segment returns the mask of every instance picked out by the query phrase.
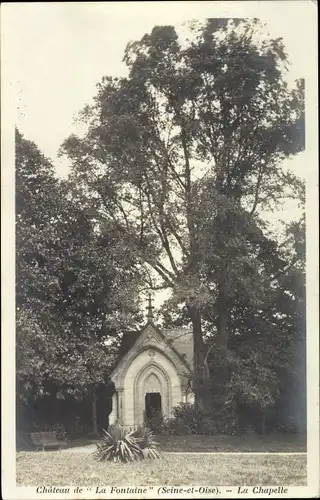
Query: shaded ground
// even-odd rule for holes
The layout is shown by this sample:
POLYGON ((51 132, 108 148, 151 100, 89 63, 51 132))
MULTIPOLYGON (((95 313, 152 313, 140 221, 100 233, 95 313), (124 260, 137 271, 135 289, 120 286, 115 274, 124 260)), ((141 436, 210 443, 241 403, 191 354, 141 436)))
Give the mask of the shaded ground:
POLYGON ((89 446, 91 447, 95 445, 94 444, 100 440, 97 438, 93 438, 83 437, 85 438, 80 438, 72 440, 73 441, 68 441, 67 449, 72 449, 82 447, 80 448, 89 446))
POLYGON ((208 486, 241 485, 271 485, 280 484, 284 486, 307 485, 306 455, 283 456, 275 455, 250 456, 246 455, 175 455, 164 455, 163 459, 151 461, 145 461, 126 464, 119 464, 95 461, 91 454, 74 453, 70 450, 68 454, 62 451, 32 452, 21 452, 17 454, 17 486, 36 486, 46 484, 53 486, 69 486, 73 485, 88 486, 108 486, 135 485, 139 486, 156 485, 204 485, 208 486))
MULTIPOLYGON (((159 448, 165 452, 216 452, 263 452, 267 453, 276 452, 307 452, 306 440, 306 436, 291 434, 284 435, 278 434, 264 436, 258 435, 228 436, 226 435, 214 436, 199 436, 195 435, 185 436, 168 436, 160 435, 156 436, 156 440, 159 444, 159 448)), ((97 439, 89 438, 81 438, 69 442, 66 451, 73 450, 76 452, 89 452, 93 450, 97 439)))
POLYGON ((185 436, 156 436, 161 450, 171 452, 176 452, 180 451, 185 452, 274 452, 306 452, 307 448, 306 443, 306 436, 294 434, 260 435, 254 435, 232 436, 223 435, 217 436, 199 436, 195 435, 185 436))

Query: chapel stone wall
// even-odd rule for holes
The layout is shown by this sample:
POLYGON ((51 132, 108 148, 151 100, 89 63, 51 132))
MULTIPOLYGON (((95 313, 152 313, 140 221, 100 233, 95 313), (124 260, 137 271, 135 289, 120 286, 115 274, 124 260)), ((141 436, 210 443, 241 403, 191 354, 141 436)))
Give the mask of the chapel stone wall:
POLYGON ((175 365, 163 354, 159 351, 155 349, 146 349, 138 354, 129 366, 125 375, 122 405, 123 425, 130 426, 140 425, 143 421, 144 401, 144 394, 146 379, 150 385, 152 380, 157 381, 157 389, 161 385, 161 395, 163 416, 167 418, 172 417, 172 408, 182 401, 181 381, 175 365), (149 376, 155 374, 155 379, 149 376))

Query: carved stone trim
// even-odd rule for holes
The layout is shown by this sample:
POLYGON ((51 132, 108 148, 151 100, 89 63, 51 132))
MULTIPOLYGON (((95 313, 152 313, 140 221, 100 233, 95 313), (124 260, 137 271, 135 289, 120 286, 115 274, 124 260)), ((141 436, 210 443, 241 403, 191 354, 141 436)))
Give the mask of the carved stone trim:
POLYGON ((156 362, 152 361, 140 369, 135 378, 134 385, 134 422, 136 426, 142 423, 144 406, 144 395, 142 394, 145 380, 153 373, 156 375, 160 382, 161 386, 161 394, 163 409, 163 413, 165 417, 169 416, 171 414, 172 398, 171 382, 166 370, 156 362))

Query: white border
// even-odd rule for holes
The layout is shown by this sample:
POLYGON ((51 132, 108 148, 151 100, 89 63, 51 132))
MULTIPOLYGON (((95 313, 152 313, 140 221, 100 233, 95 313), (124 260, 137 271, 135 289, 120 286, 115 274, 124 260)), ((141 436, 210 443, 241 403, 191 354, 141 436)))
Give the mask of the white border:
MULTIPOLYGON (((305 56, 308 62, 306 78, 306 101, 307 177, 307 360, 308 432, 308 487, 289 487, 289 496, 300 498, 315 497, 319 495, 319 325, 318 261, 319 249, 318 226, 318 151, 317 50, 316 40, 317 30, 317 3, 310 0, 289 0, 287 1, 181 2, 144 2, 122 3, 121 8, 130 9, 137 20, 140 14, 145 15, 159 16, 162 22, 175 23, 174 16, 175 9, 185 12, 186 18, 217 17, 262 17, 271 14, 283 18, 283 30, 289 30, 294 28, 286 23, 287 12, 295 11, 296 18, 304 26, 305 38, 301 41, 305 48, 305 56)), ((13 80, 15 55, 14 36, 14 17, 15 9, 19 8, 19 3, 2 3, 1 22, 1 53, 2 57, 1 88, 2 113, 1 117, 2 165, 1 193, 2 223, 1 231, 2 251, 2 462, 2 473, 3 495, 5 499, 62 498, 97 498, 89 495, 35 495, 35 488, 15 488, 15 421, 14 416, 15 394, 15 347, 14 336, 15 270, 14 257, 15 253, 14 222, 14 131, 17 96, 13 80)), ((222 497, 233 497, 234 493, 230 494, 224 491, 222 497)), ((154 491, 144 497, 154 498, 154 491)), ((240 495, 246 497, 261 496, 252 494, 240 495)), ((167 495, 166 498, 174 498, 178 495, 167 495)), ((121 496, 117 498, 130 498, 130 495, 121 496)), ((77 4, 73 3, 69 7, 77 8, 77 4)), ((189 499, 194 496, 185 494, 189 499)))

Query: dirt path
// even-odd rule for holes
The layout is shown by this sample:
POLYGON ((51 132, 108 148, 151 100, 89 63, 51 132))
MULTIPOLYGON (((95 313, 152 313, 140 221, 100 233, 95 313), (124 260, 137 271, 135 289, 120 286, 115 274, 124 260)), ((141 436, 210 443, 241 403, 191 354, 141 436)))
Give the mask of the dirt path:
MULTIPOLYGON (((303 455, 307 452, 239 452, 200 452, 196 451, 192 452, 175 452, 163 451, 162 453, 165 455, 169 454, 172 455, 261 455, 259 456, 266 455, 281 455, 285 456, 296 455, 303 455)), ((95 449, 95 445, 89 445, 85 446, 75 447, 60 450, 65 453, 88 454, 92 453, 95 449)))
POLYGON ((85 446, 73 447, 62 449, 61 451, 65 453, 92 453, 95 449, 95 445, 89 445, 85 446))

